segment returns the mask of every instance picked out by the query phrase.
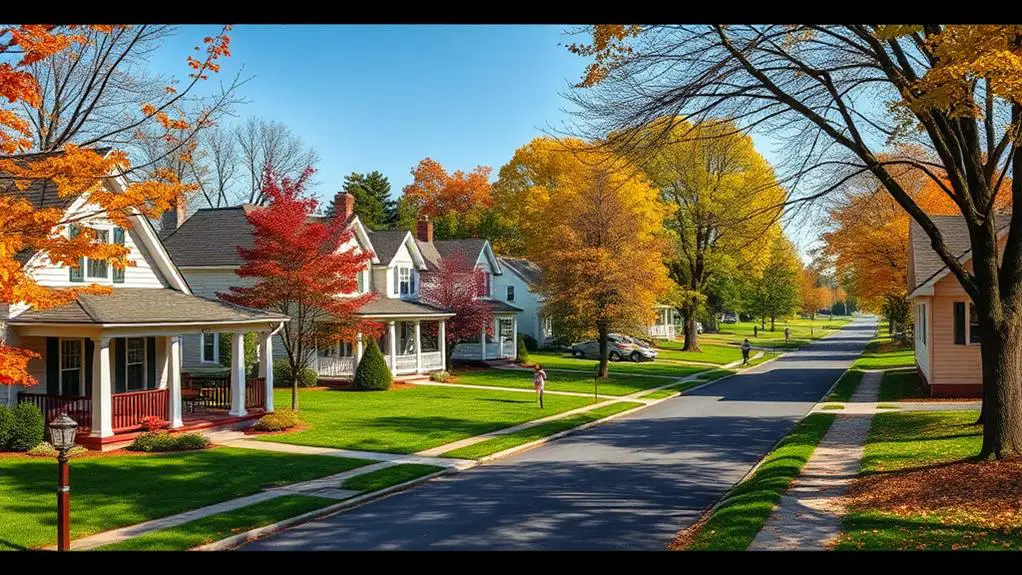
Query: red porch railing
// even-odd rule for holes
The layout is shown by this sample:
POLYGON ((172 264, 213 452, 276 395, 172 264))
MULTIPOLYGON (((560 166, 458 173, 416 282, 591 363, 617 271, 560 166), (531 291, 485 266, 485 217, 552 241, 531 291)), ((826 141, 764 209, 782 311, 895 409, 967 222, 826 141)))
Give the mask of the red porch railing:
POLYGON ((134 429, 140 426, 144 417, 155 416, 167 421, 168 417, 169 390, 165 389, 156 389, 113 394, 112 399, 112 419, 113 431, 117 433, 134 429))
POLYGON ((246 379, 245 398, 245 405, 246 409, 265 407, 265 379, 261 377, 246 379))
POLYGON ((18 397, 20 403, 31 403, 38 407, 42 413, 47 423, 56 418, 60 413, 65 412, 79 424, 79 429, 87 430, 91 428, 92 416, 92 398, 87 396, 65 396, 25 392, 20 392, 18 397))
MULTIPOLYGON (((231 403, 230 376, 189 376, 185 375, 183 379, 183 387, 191 390, 204 398, 206 407, 213 409, 230 409, 231 403)), ((247 378, 245 389, 245 405, 246 409, 261 407, 265 407, 265 378, 255 377, 257 378, 247 378)))

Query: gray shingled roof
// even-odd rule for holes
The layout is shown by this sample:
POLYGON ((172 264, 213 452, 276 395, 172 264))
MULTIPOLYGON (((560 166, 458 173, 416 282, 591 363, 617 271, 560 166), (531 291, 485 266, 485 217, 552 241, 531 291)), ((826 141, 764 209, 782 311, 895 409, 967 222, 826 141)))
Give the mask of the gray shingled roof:
POLYGON ((541 282, 543 274, 541 269, 534 263, 529 260, 523 258, 499 257, 498 259, 502 265, 509 268, 518 275, 531 287, 537 285, 541 282))
POLYGON ((515 313, 523 311, 522 309, 511 305, 501 300, 484 300, 485 302, 493 313, 515 313))
MULTIPOLYGON (((930 239, 919 224, 914 219, 910 221, 911 230, 910 235, 913 267, 911 276, 914 280, 914 285, 909 286, 910 293, 931 279, 947 267, 930 245, 930 239)), ((956 257, 960 258, 971 251, 971 242, 966 223, 963 216, 930 216, 950 250, 956 257)), ((1010 225, 1011 214, 999 215, 997 220, 999 231, 1010 225)))
POLYGON ((227 323, 260 320, 273 321, 287 319, 287 316, 187 294, 168 288, 157 289, 143 288, 115 288, 109 295, 97 295, 83 294, 74 302, 49 310, 30 310, 11 320, 12 324, 33 323, 119 324, 180 323, 207 322, 212 323, 227 323))
POLYGON ((382 264, 388 264, 396 254, 402 245, 405 238, 409 233, 407 230, 382 230, 380 231, 368 231, 368 236, 377 257, 382 264))
POLYGON ((476 261, 483 249, 486 242, 484 239, 468 238, 466 239, 438 240, 433 242, 435 248, 442 258, 449 257, 456 252, 460 252, 472 262, 476 261))
POLYGON ((433 242, 424 242, 416 238, 415 241, 426 262, 428 270, 433 271, 438 270, 441 257, 433 242))
POLYGON ((358 310, 357 314, 363 316, 390 315, 428 315, 439 314, 454 315, 450 312, 438 307, 415 301, 409 301, 396 298, 390 298, 380 295, 376 300, 365 305, 358 310))
POLYGON ((247 221, 247 214, 258 207, 248 204, 226 208, 200 209, 187 219, 179 228, 163 239, 163 243, 171 257, 178 266, 193 266, 240 265, 244 262, 237 248, 242 247, 251 249, 255 243, 251 224, 247 221))

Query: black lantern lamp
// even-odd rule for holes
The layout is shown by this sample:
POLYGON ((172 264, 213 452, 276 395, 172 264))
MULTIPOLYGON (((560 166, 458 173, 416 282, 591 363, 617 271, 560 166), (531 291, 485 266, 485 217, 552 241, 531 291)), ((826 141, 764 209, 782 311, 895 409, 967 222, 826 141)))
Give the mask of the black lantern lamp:
POLYGON ((69 549, 69 497, 70 491, 68 457, 69 450, 75 446, 75 441, 78 424, 64 412, 48 424, 51 445, 58 451, 58 487, 57 492, 58 514, 58 551, 65 551, 69 549))

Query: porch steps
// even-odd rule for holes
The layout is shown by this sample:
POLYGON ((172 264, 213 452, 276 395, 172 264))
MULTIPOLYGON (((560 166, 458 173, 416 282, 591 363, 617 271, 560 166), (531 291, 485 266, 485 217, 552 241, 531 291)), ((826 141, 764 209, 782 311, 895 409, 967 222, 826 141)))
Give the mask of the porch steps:
POLYGON ((401 376, 394 378, 394 383, 402 383, 411 384, 428 383, 431 381, 428 375, 412 375, 410 376, 401 376))

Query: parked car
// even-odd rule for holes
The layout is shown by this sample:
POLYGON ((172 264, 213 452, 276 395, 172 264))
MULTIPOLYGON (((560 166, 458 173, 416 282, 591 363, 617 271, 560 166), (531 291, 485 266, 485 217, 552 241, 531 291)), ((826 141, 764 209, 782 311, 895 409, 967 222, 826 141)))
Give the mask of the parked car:
POLYGON ((697 320, 696 324, 696 328, 697 334, 702 334, 703 332, 703 326, 700 321, 699 323, 697 320))
POLYGON ((721 322, 727 324, 733 324, 738 322, 738 318, 736 314, 732 313, 725 313, 722 318, 721 322))
MULTIPOLYGON (((636 362, 644 360, 654 360, 657 355, 657 351, 641 344, 635 339, 625 335, 617 334, 608 334, 609 360, 614 362, 626 359, 636 362)), ((577 358, 599 358, 599 340, 594 339, 572 344, 571 349, 572 355, 577 358)))

